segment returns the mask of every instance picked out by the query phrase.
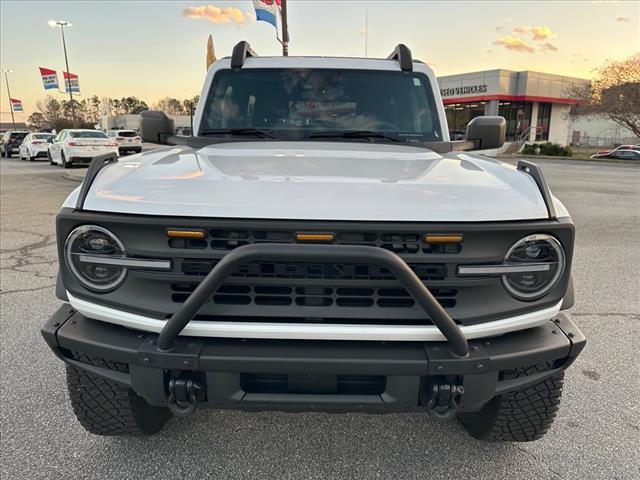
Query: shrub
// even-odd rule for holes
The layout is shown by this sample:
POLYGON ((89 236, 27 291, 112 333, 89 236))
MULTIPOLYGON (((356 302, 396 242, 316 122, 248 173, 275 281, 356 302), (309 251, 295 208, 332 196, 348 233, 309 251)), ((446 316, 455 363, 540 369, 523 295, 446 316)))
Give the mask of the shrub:
POLYGON ((539 143, 529 144, 525 145, 522 151, 522 154, 529 155, 534 155, 536 154, 548 156, 561 156, 568 157, 574 155, 571 149, 567 147, 564 147, 556 143, 547 142, 538 144, 539 143), (539 149, 539 153, 535 152, 539 149))

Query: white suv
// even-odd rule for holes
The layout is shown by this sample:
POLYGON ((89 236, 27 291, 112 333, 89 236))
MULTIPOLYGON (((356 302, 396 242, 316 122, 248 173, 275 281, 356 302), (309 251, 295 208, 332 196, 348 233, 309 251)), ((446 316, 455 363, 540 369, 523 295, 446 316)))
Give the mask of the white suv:
POLYGON ((117 143, 120 154, 129 152, 140 153, 142 150, 142 142, 141 138, 137 132, 133 130, 108 130, 107 135, 117 143))

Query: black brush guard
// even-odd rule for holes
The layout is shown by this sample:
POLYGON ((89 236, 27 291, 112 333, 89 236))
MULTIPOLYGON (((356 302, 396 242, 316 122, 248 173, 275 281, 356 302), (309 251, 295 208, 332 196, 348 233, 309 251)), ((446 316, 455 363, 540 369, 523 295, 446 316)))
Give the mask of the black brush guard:
POLYGON ((452 356, 467 357, 469 350, 467 341, 459 327, 408 265, 396 253, 376 247, 339 245, 271 244, 266 243, 241 246, 224 256, 209 273, 182 305, 166 323, 159 335, 157 345, 160 351, 169 351, 174 347, 176 338, 197 313, 204 303, 211 297, 238 266, 247 262, 259 260, 303 262, 334 262, 367 263, 385 267, 394 274, 397 279, 423 309, 430 320, 442 333, 451 345, 452 356))

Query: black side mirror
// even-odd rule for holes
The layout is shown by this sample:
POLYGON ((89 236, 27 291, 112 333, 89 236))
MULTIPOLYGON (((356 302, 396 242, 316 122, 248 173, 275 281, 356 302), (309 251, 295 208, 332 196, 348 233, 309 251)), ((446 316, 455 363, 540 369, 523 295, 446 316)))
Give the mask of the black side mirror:
POLYGON ((143 141, 146 142, 162 144, 167 144, 167 137, 174 135, 175 129, 174 120, 168 117, 164 112, 152 110, 147 110, 140 113, 140 135, 143 141))
POLYGON ((474 142, 474 150, 483 150, 500 148, 505 143, 506 129, 506 122, 504 118, 500 116, 480 116, 473 119, 468 123, 466 131, 466 140, 474 142))

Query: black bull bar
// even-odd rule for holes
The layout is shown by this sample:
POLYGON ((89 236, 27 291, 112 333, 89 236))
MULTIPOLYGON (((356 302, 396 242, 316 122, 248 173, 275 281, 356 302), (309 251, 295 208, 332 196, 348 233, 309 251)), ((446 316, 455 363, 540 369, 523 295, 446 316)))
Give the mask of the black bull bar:
POLYGON ((467 341, 462 331, 406 262, 393 252, 378 247, 349 245, 278 244, 263 243, 242 246, 225 255, 215 266, 176 312, 171 317, 162 329, 158 338, 158 350, 169 351, 174 347, 176 338, 197 313, 205 302, 211 297, 238 266, 247 262, 259 260, 280 261, 364 263, 385 267, 391 272, 422 308, 430 320, 441 332, 451 345, 452 356, 467 357, 469 350, 467 341))

